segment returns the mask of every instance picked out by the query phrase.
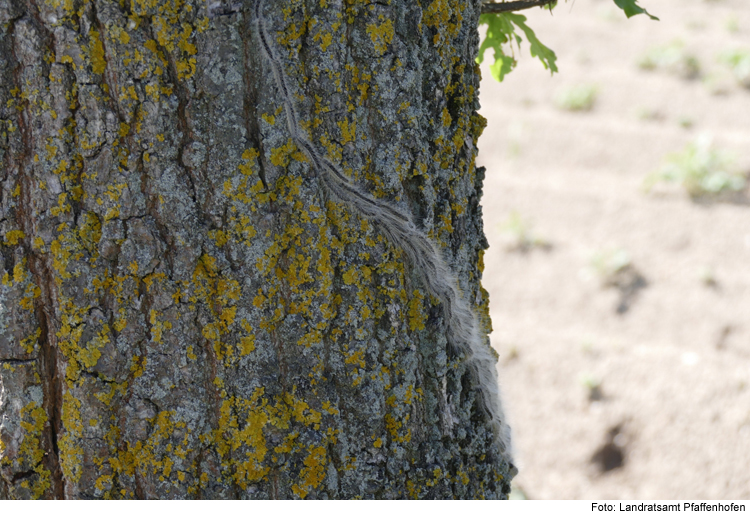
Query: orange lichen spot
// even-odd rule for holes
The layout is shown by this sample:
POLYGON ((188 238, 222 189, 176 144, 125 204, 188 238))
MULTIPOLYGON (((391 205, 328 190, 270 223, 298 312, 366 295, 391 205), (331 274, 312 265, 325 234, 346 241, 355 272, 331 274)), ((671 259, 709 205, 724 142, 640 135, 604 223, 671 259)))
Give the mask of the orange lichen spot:
POLYGON ((313 38, 313 42, 320 42, 322 52, 326 52, 327 49, 331 44, 333 40, 333 36, 331 33, 322 31, 315 34, 313 38))
POLYGON ((50 213, 54 216, 58 216, 61 214, 69 212, 72 210, 71 205, 67 201, 68 193, 64 192, 58 195, 58 205, 50 209, 50 213))
POLYGON ((442 121, 442 125, 445 127, 449 127, 450 126, 452 122, 452 118, 447 108, 444 108, 442 112, 442 116, 441 117, 442 121))
POLYGON ((200 33, 204 32, 208 29, 209 25, 209 21, 210 22, 208 18, 204 16, 196 21, 196 30, 200 33))
POLYGON ((74 70, 76 69, 76 65, 71 56, 67 55, 64 55, 60 57, 59 62, 62 64, 70 64, 74 70))
POLYGON ((142 356, 134 355, 131 359, 130 369, 132 373, 134 378, 138 378, 144 374, 148 363, 148 359, 146 356, 142 356))
POLYGON ((274 125, 275 123, 276 116, 274 115, 270 115, 265 113, 261 116, 269 125, 274 125))
MULTIPOLYGON (((47 412, 36 402, 31 401, 21 409, 20 414, 21 420, 20 424, 24 432, 18 453, 20 463, 28 464, 37 477, 23 482, 31 486, 30 490, 32 498, 36 499, 41 498, 44 493, 51 485, 51 472, 45 468, 43 462, 45 451, 42 446, 42 442, 45 426, 48 420, 47 412)), ((0 441, 0 452, 4 452, 4 447, 0 441)))
POLYGON ((259 156, 259 152, 254 148, 252 149, 246 149, 242 155, 243 163, 238 167, 241 173, 247 176, 254 174, 255 169, 256 165, 256 160, 259 156))
POLYGON ((414 290, 412 294, 412 298, 409 302, 408 308, 409 318, 409 326, 412 331, 420 330, 424 330, 427 317, 423 310, 423 306, 424 294, 418 290, 414 290))
POLYGON ((147 275, 143 278, 143 282, 147 285, 147 291, 150 292, 154 282, 159 281, 167 281, 167 276, 163 273, 160 272, 156 273, 152 273, 147 275))
POLYGON ((67 279, 73 276, 66 270, 71 258, 78 258, 78 255, 74 255, 67 237, 64 234, 51 242, 50 249, 53 259, 53 266, 59 278, 63 279, 67 279))
POLYGON ((357 350, 346 356, 345 363, 355 365, 363 369, 366 367, 364 352, 365 354, 365 350, 361 348, 357 350))
POLYGON ((226 232, 222 230, 211 230, 208 234, 209 239, 213 240, 215 242, 216 246, 220 248, 224 246, 229 240, 226 232))
POLYGON ((12 230, 5 233, 5 245, 9 246, 13 246, 17 244, 26 237, 22 230, 12 230))
POLYGON ((151 39, 148 40, 144 42, 144 47, 152 52, 152 53, 157 54, 158 52, 158 45, 156 41, 151 39))
POLYGON ((270 469, 262 465, 268 451, 263 430, 266 424, 274 422, 278 409, 267 404, 267 400, 263 398, 264 388, 257 388, 249 399, 230 397, 221 403, 218 427, 213 436, 217 449, 222 458, 234 452, 233 460, 234 470, 231 478, 244 489, 250 483, 258 481, 267 475, 270 469), (239 426, 241 416, 244 427, 239 426))
POLYGON ((178 78, 183 79, 188 79, 192 77, 195 73, 196 69, 196 59, 192 57, 186 60, 184 59, 176 62, 176 67, 178 78))
POLYGON ((300 473, 301 483, 292 485, 292 491, 301 498, 305 498, 311 490, 317 487, 323 480, 326 474, 325 466, 327 459, 326 451, 324 447, 320 446, 314 446, 309 449, 308 455, 304 461, 304 467, 300 473))
POLYGON ((258 290, 258 295, 255 296, 253 301, 253 305, 258 308, 262 308, 267 299, 266 298, 263 294, 261 289, 258 290))
POLYGON ((249 322, 243 319, 240 324, 243 329, 248 335, 241 337, 241 350, 240 355, 243 356, 247 355, 254 351, 256 347, 255 344, 255 336, 253 333, 253 329, 249 322))
POLYGON ((124 28, 117 28, 113 29, 113 31, 114 35, 115 34, 119 41, 122 45, 127 45, 130 41, 130 36, 124 28))
POLYGON ((117 218, 119 218, 120 214, 120 206, 119 205, 112 207, 108 208, 106 212, 105 213, 104 220, 107 221, 117 218))
POLYGON ((298 150, 290 137, 287 142, 287 143, 277 148, 272 148, 271 151, 270 161, 277 166, 284 167, 288 166, 292 158, 292 154, 298 150))
POLYGON ((342 136, 342 143, 345 144, 352 142, 356 139, 356 133, 357 123, 353 119, 350 124, 347 118, 337 123, 341 132, 342 136))
POLYGON ((83 432, 83 425, 80 414, 81 402, 68 392, 65 392, 63 396, 63 403, 61 413, 63 428, 63 432, 59 441, 59 454, 60 464, 64 477, 73 482, 78 482, 81 476, 83 464, 83 449, 79 441, 83 432))
POLYGON ((91 70, 98 75, 102 74, 107 65, 107 63, 104 57, 104 48, 98 31, 92 29, 89 33, 89 55, 91 58, 91 70))
POLYGON ((33 282, 29 281, 25 289, 23 298, 21 299, 19 303, 22 308, 30 311, 34 311, 34 300, 40 297, 41 293, 41 289, 33 282))
POLYGON ((21 346, 24 350, 26 354, 30 356, 34 353, 41 335, 41 328, 37 328, 35 332, 26 338, 21 341, 21 346))
POLYGON ((322 408, 328 413, 332 415, 337 415, 339 414, 339 410, 333 406, 333 404, 329 401, 327 401, 322 404, 322 408))
POLYGON ((172 327, 172 323, 169 321, 158 321, 158 312, 155 310, 150 310, 150 316, 149 321, 151 325, 151 333, 152 341, 161 345, 163 337, 164 330, 170 330, 172 327))
POLYGON ((254 351, 256 347, 255 344, 255 336, 252 334, 241 338, 241 350, 240 355, 245 356, 249 354, 254 351))
POLYGON ((441 221, 439 224, 439 230, 442 234, 442 232, 452 233, 454 229, 452 223, 452 217, 449 213, 447 214, 440 214, 439 217, 441 221))
POLYGON ((366 31, 370 37, 378 53, 382 54, 386 52, 390 43, 392 42, 394 35, 394 30, 392 21, 386 18, 382 15, 379 16, 380 25, 374 24, 367 24, 366 31))
POLYGON ((350 267, 342 276, 343 280, 346 285, 352 285, 357 281, 358 277, 357 268, 355 267, 350 267))

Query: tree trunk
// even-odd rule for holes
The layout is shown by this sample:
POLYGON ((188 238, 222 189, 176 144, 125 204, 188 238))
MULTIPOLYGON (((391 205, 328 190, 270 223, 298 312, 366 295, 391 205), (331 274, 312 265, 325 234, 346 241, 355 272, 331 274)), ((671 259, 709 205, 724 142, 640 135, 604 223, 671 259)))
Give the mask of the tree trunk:
POLYGON ((0 143, 2 284, 0 291, 0 498, 506 498, 513 469, 471 367, 482 364, 455 339, 449 301, 432 285, 443 261, 481 323, 481 346, 488 348, 488 295, 480 285, 484 248, 480 200, 483 171, 475 167, 476 141, 485 121, 477 114, 479 73, 475 61, 480 0, 394 0, 377 3, 354 0, 265 0, 258 11, 254 2, 175 0, 0 0, 0 143), (417 227, 412 231, 441 253, 422 266, 385 220, 348 201, 346 192, 417 227), (331 183, 338 170, 350 183, 331 183))

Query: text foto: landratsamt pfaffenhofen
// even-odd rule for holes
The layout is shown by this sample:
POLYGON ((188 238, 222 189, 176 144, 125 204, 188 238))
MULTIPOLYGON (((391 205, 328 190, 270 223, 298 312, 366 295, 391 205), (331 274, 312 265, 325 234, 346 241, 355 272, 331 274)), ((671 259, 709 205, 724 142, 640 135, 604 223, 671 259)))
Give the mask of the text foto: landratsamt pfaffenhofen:
POLYGON ((728 504, 697 502, 672 503, 668 504, 652 503, 637 503, 639 504, 618 503, 618 508, 616 509, 614 504, 605 504, 594 502, 592 505, 592 511, 619 511, 623 512, 638 511, 642 512, 646 511, 650 512, 655 511, 697 512, 701 511, 712 512, 744 512, 746 509, 744 504, 737 504, 733 502, 728 504))

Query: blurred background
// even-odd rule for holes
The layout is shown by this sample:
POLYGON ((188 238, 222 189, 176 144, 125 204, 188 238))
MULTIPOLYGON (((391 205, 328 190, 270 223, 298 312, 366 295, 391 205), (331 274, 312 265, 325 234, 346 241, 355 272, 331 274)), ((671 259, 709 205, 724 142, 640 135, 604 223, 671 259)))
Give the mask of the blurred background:
POLYGON ((514 496, 535 499, 750 499, 750 191, 750 2, 746 0, 639 0, 660 22, 640 16, 627 20, 611 0, 577 0, 561 4, 551 13, 537 9, 524 12, 540 40, 557 53, 560 72, 553 77, 522 47, 518 68, 500 84, 489 75, 490 59, 482 65, 481 111, 489 123, 480 141, 478 164, 487 167, 483 202, 485 229, 491 246, 485 256, 484 286, 490 291, 493 345, 500 357, 499 370, 520 472, 515 480, 514 496))

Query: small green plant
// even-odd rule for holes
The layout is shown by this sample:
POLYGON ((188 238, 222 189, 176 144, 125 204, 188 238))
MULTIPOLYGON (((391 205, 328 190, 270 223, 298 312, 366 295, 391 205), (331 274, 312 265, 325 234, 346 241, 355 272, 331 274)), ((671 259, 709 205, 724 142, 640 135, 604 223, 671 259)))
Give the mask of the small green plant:
POLYGON ((525 137, 524 123, 517 121, 512 121, 508 127, 508 156, 511 158, 515 158, 520 157, 525 137))
POLYGON ((588 400, 593 402, 596 401, 601 401, 604 397, 602 389, 602 380, 590 374, 583 374, 580 379, 581 383, 587 392, 588 400))
POLYGON ((713 71, 702 78, 702 83, 711 95, 718 96, 722 96, 726 95, 732 91, 736 83, 729 72, 719 71, 713 71))
POLYGON ((692 198, 715 195, 738 193, 744 190, 747 184, 747 177, 741 174, 732 168, 732 159, 730 155, 714 147, 710 136, 704 135, 691 143, 681 152, 670 154, 666 159, 662 167, 648 177, 645 182, 647 192, 659 181, 680 183, 692 198))
POLYGON ((578 85, 565 88, 558 92, 555 98, 555 103, 557 107, 563 110, 575 112, 584 112, 591 111, 595 104, 598 93, 598 87, 591 85, 578 85))
POLYGON ((738 33, 740 29, 738 19, 736 15, 731 15, 726 19, 725 26, 727 31, 732 34, 738 33))
POLYGON ((617 314, 623 314, 628 311, 642 289, 648 286, 647 281, 634 265, 628 252, 622 249, 612 249, 599 252, 592 257, 591 266, 598 277, 602 287, 616 289, 619 293, 619 298, 616 308, 617 314))
POLYGON ((535 248, 544 249, 550 249, 552 244, 532 232, 530 223, 523 219, 517 211, 512 211, 507 221, 502 224, 501 228, 506 235, 506 248, 510 251, 517 251, 526 252, 535 248))
POLYGON ((623 249, 619 248, 615 249, 604 250, 596 253, 591 260, 591 265, 595 273, 599 278, 601 284, 605 287, 618 286, 620 276, 632 268, 632 260, 628 252, 623 249))
POLYGON ((636 112, 636 116, 639 120, 646 121, 662 121, 665 119, 665 115, 661 111, 657 109, 643 107, 639 107, 636 112))
POLYGON ((720 56, 720 62, 729 67, 734 77, 740 85, 750 90, 750 50, 740 50, 738 49, 725 52, 720 56))
POLYGON ((682 41, 676 40, 669 44, 653 48, 640 58, 637 65, 642 69, 647 70, 662 70, 679 76, 686 79, 694 79, 700 76, 701 72, 701 67, 697 58, 685 50, 682 41))
POLYGON ((707 287, 716 288, 718 284, 715 273, 713 267, 705 266, 699 269, 699 277, 702 284, 707 287))
POLYGON ((686 23, 686 25, 688 29, 695 31, 700 31, 705 30, 706 26, 706 24, 705 20, 692 20, 686 23))
POLYGON ((693 127, 694 125, 694 121, 692 117, 684 115, 683 115, 679 117, 678 122, 679 126, 682 128, 688 129, 693 127))

